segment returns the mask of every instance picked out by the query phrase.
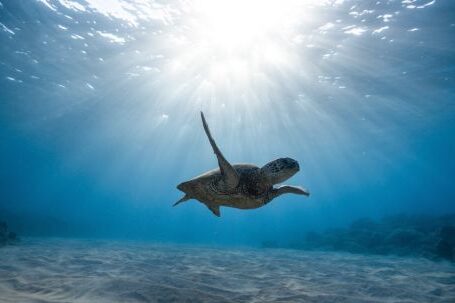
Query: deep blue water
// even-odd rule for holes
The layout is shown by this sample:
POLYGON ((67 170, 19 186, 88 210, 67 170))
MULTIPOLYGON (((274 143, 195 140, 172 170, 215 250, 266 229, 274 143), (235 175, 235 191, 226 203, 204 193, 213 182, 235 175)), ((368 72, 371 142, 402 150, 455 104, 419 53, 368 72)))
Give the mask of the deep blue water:
POLYGON ((298 239, 305 231, 344 225, 360 217, 378 218, 399 213, 445 214, 455 212, 455 2, 449 0, 365 1, 311 1, 251 2, 221 1, 215 5, 197 1, 95 0, 0 0, 0 210, 18 215, 33 228, 22 228, 24 234, 138 238, 166 241, 255 245, 266 239, 298 239), (170 206, 181 197, 176 185, 218 165, 203 131, 199 115, 202 109, 205 114, 215 139, 228 160, 234 163, 250 162, 261 166, 277 157, 291 157, 300 161, 301 171, 286 183, 305 186, 312 192, 310 197, 282 196, 263 208, 245 211, 223 207, 218 219, 200 203, 191 201, 175 208, 170 206))

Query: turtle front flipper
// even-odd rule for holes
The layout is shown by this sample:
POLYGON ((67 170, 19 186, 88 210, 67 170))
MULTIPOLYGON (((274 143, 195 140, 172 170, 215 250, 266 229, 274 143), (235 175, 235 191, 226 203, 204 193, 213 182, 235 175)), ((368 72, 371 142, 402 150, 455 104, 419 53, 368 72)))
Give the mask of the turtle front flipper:
POLYGON ((299 186, 283 185, 276 188, 272 189, 271 195, 272 199, 273 199, 283 194, 291 193, 296 194, 309 196, 310 195, 309 191, 299 186))
POLYGON ((239 182, 239 176, 237 172, 230 163, 226 160, 221 152, 217 146, 211 134, 207 123, 204 116, 203 112, 201 112, 201 116, 203 124, 204 129, 211 145, 217 157, 224 184, 225 184, 228 189, 232 189, 236 188, 239 182))

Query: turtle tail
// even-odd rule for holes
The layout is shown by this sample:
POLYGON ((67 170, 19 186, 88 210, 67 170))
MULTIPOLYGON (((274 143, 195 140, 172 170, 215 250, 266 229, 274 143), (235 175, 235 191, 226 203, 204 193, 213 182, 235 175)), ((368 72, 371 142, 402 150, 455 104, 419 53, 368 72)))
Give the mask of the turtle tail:
POLYGON ((186 193, 182 198, 172 205, 175 206, 176 206, 181 203, 191 199, 186 193))

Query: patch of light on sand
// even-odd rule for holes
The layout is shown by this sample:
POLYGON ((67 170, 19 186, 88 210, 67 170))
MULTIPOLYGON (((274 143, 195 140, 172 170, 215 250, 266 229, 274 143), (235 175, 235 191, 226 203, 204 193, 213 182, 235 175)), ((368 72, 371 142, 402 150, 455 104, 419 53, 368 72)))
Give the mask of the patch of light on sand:
POLYGON ((68 28, 62 25, 58 25, 58 28, 66 31, 68 28))
POLYGON ((120 37, 111 33, 99 31, 96 32, 102 37, 105 38, 110 42, 112 43, 125 44, 126 40, 124 39, 126 38, 120 37))
POLYGON ((92 90, 96 89, 89 83, 86 83, 86 87, 92 90))
POLYGON ((413 29, 409 29, 408 32, 414 32, 419 30, 419 28, 411 28, 413 29))

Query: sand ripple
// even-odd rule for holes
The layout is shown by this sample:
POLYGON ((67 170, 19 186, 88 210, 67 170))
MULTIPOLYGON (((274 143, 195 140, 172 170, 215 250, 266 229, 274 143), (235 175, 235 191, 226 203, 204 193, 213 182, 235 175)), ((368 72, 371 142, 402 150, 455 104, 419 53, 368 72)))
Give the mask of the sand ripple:
POLYGON ((124 242, 91 241, 54 239, 50 240, 24 240, 22 245, 0 249, 0 302, 197 302, 315 302, 319 303, 350 302, 455 302, 455 265, 443 262, 438 263, 424 259, 356 255, 337 253, 327 253, 279 250, 230 249, 172 245, 159 245, 124 242))

